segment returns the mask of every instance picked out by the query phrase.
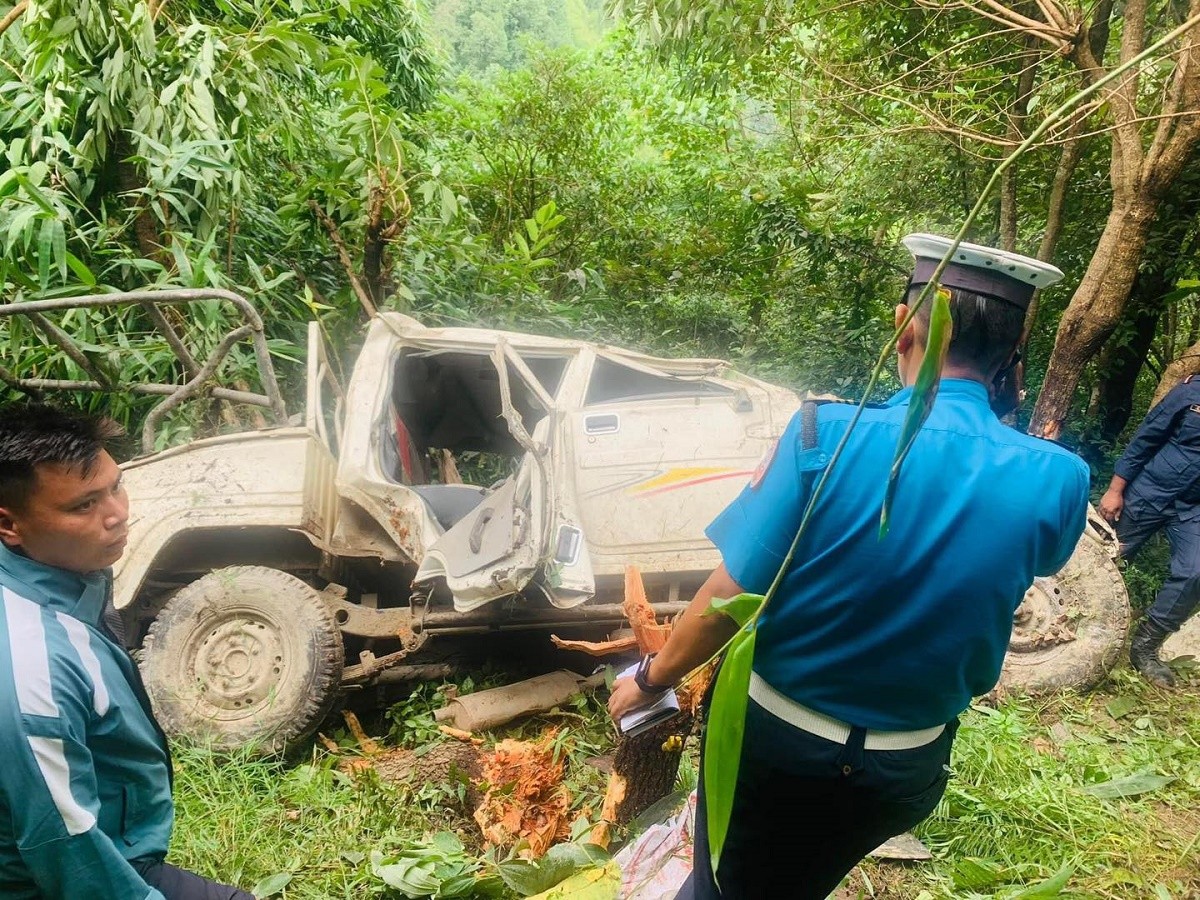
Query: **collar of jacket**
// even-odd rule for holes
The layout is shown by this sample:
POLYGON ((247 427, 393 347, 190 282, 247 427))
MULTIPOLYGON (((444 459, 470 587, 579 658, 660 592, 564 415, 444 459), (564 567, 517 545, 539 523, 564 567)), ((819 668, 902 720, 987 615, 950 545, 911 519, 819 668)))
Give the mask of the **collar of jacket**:
POLYGON ((82 574, 40 563, 0 543, 0 580, 25 597, 49 609, 62 612, 93 626, 98 625, 104 609, 111 580, 111 572, 106 570, 82 574))
MULTIPOLYGON (((980 382, 967 379, 947 378, 940 381, 938 397, 957 397, 981 402, 986 406, 989 402, 988 389, 980 382)), ((887 402, 887 406, 895 406, 906 403, 910 400, 913 392, 913 386, 908 386, 893 395, 887 402)))

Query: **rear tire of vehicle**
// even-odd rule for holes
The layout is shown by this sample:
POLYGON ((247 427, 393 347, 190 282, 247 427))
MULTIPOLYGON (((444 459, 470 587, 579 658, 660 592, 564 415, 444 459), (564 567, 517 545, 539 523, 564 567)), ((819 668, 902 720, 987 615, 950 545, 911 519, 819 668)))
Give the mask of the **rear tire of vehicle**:
POLYGON ((1112 555, 1115 547, 1113 536, 1103 529, 1092 510, 1088 520, 1098 523, 1088 527, 1067 564, 1055 576, 1035 580, 1018 614, 999 684, 1002 690, 1039 694, 1065 689, 1087 690, 1102 681, 1122 655, 1130 623, 1130 607, 1124 582, 1112 555))
POLYGON ((252 745, 267 753, 281 752, 310 736, 336 703, 344 662, 342 636, 331 612, 315 589, 288 573, 264 567, 231 567, 217 570, 182 588, 170 598, 149 629, 141 654, 141 669, 158 721, 168 734, 225 750, 252 745))

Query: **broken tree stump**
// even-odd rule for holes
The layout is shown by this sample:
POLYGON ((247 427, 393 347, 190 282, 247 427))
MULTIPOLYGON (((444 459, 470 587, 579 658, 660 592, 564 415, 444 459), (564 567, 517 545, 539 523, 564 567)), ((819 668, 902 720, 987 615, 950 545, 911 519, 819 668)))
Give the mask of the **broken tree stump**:
MULTIPOLYGON (((703 692, 706 678, 702 677, 679 691, 681 713, 634 737, 620 736, 617 741, 615 758, 599 823, 592 833, 592 843, 608 846, 609 826, 628 822, 674 789, 684 744, 694 725, 698 701, 703 692)), ((646 595, 640 571, 629 565, 626 569, 624 611, 636 637, 639 651, 643 655, 661 650, 672 627, 658 623, 646 595)))
POLYGON ((621 779, 621 796, 615 807, 612 822, 616 824, 626 824, 656 802, 671 793, 675 786, 684 743, 694 724, 694 715, 683 709, 680 714, 633 737, 618 740, 613 769, 613 779, 621 779))

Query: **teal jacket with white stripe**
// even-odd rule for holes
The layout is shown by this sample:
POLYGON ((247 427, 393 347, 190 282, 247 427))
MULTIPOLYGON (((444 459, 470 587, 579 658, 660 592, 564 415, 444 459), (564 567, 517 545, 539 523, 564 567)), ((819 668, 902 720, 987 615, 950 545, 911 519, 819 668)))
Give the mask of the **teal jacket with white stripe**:
POLYGON ((143 881, 129 860, 164 858, 173 826, 170 759, 166 741, 156 723, 132 660, 101 622, 111 582, 108 573, 80 575, 35 562, 0 545, 0 897, 17 900, 163 900, 162 895, 143 881))

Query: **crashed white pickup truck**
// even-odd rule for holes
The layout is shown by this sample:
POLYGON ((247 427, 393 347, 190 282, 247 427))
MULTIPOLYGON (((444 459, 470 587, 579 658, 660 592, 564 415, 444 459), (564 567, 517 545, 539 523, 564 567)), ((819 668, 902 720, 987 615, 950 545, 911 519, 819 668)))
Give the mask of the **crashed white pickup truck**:
MULTIPOLYGON (((115 604, 125 616, 156 711, 167 730, 232 746, 255 740, 275 749, 308 736, 332 708, 344 687, 419 672, 423 651, 457 634, 513 629, 615 628, 625 623, 620 604, 625 566, 638 566, 657 611, 666 617, 679 611, 719 558, 702 530, 739 491, 801 401, 795 393, 739 373, 720 360, 665 360, 586 342, 470 328, 428 328, 400 313, 383 313, 372 320, 346 385, 339 383, 315 322, 309 328, 305 412, 288 419, 255 308, 241 296, 217 291, 161 291, 32 302, 0 307, 0 320, 24 313, 62 352, 75 377, 33 378, 0 366, 0 379, 25 392, 66 389, 165 395, 143 431, 145 455, 124 464, 132 514, 128 550, 116 570, 115 604), (183 365, 180 385, 114 384, 47 315, 60 310, 139 303, 183 365), (278 424, 194 441, 154 453, 155 430, 171 408, 194 401, 250 404, 268 411, 278 424), (162 310, 215 300, 230 304, 244 319, 201 365, 162 310), (233 346, 247 340, 256 352, 263 394, 218 384, 222 362, 233 346), (485 483, 463 483, 459 470, 486 474, 485 483)), ((1128 620, 1128 601, 1103 528, 1093 527, 1062 574, 1035 584, 1018 616, 1003 683, 1032 690, 1095 682, 1115 660, 1128 620)))

